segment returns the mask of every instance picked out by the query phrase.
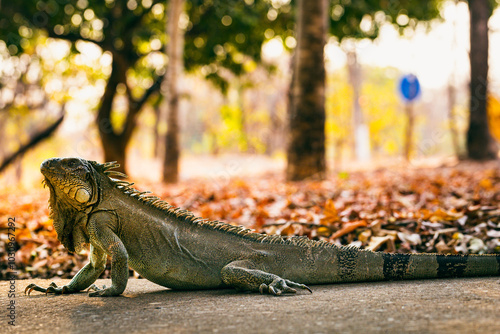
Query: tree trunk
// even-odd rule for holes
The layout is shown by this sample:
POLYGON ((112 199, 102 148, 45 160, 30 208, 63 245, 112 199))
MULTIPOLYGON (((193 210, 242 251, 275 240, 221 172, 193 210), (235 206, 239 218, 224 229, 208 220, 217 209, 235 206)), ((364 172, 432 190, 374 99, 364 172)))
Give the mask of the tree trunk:
POLYGON ((357 60, 356 48, 354 44, 352 49, 347 52, 347 62, 350 82, 353 92, 353 111, 352 115, 353 133, 353 150, 356 160, 363 162, 369 161, 371 157, 370 150, 369 130, 367 125, 365 124, 363 115, 359 101, 362 81, 362 75, 360 66, 357 60))
POLYGON ((155 158, 158 158, 160 154, 160 137, 159 133, 160 121, 160 114, 161 116, 160 107, 158 106, 154 106, 154 110, 155 120, 156 122, 153 129, 154 145, 154 153, 153 153, 155 158))
POLYGON ((470 90, 470 113, 469 126, 467 134, 467 149, 469 159, 478 160, 492 159, 496 157, 496 151, 494 142, 489 132, 487 113, 488 73, 488 20, 491 14, 491 9, 489 0, 469 0, 470 22, 470 65, 471 69, 470 90))
MULTIPOLYGON (((457 77, 456 73, 458 68, 457 63, 457 58, 454 54, 452 57, 452 68, 448 82, 447 90, 448 102, 448 121, 453 149, 454 149, 455 155, 458 159, 463 159, 463 153, 461 153, 459 132, 457 128, 457 125, 455 109, 457 93, 456 82, 457 84, 457 77)), ((452 22, 453 26, 453 37, 451 41, 451 50, 456 50, 458 46, 457 35, 457 30, 458 20, 456 14, 452 22)), ((454 11, 456 12, 458 9, 459 0, 454 0, 454 11)))
POLYGON ((294 62, 294 78, 291 85, 291 104, 289 108, 289 116, 290 136, 287 154, 288 159, 286 173, 287 180, 294 181, 311 177, 320 179, 324 178, 326 173, 325 150, 325 82, 324 49, 326 40, 327 26, 328 2, 324 0, 298 0, 298 26, 297 35, 298 43, 294 62))
POLYGON ((172 183, 178 182, 180 149, 178 115, 179 110, 179 93, 177 89, 179 73, 182 68, 183 40, 184 33, 179 26, 179 20, 184 8, 185 0, 171 0, 168 5, 167 22, 166 30, 169 37, 169 41, 166 46, 166 51, 169 61, 164 83, 164 93, 168 110, 167 125, 167 131, 165 145, 165 152, 163 168, 163 182, 172 183))
POLYGON ((126 161, 126 144, 124 140, 118 135, 114 135, 112 136, 107 136, 105 141, 102 142, 104 155, 104 161, 107 162, 116 161, 121 166, 115 170, 119 171, 123 173, 126 173, 125 165, 126 161))
POLYGON ((407 117, 407 124, 405 137, 404 156, 406 160, 406 161, 410 161, 412 153, 413 134, 414 124, 414 109, 413 102, 406 102, 405 109, 407 117))
MULTIPOLYGON (((251 144, 249 140, 248 131, 248 124, 246 112, 246 109, 244 105, 244 92, 243 83, 239 82, 237 91, 238 91, 237 100, 237 105, 239 109, 240 115, 240 134, 238 139, 238 143, 240 148, 245 148, 245 152, 250 153, 255 153, 255 148, 251 144)), ((252 113, 251 109, 247 112, 252 113)))
POLYGON ((456 89, 453 83, 450 81, 447 88, 448 104, 448 121, 453 148, 455 153, 455 156, 460 159, 464 155, 460 151, 459 136, 456 123, 455 107, 456 103, 456 89))
POLYGON ((155 123, 153 127, 154 147, 154 158, 159 158, 160 156, 160 152, 162 151, 163 137, 160 133, 160 129, 162 120, 162 108, 163 100, 160 95, 153 104, 154 115, 155 119, 155 123))
POLYGON ((118 84, 125 81, 125 75, 126 69, 122 68, 118 63, 117 57, 113 54, 112 68, 110 76, 108 79, 98 110, 96 120, 104 153, 104 161, 108 162, 115 161, 119 163, 121 172, 125 172, 125 152, 118 143, 120 142, 120 137, 115 132, 111 123, 111 115, 113 102, 118 84))
POLYGON ((152 94, 158 91, 163 77, 159 77, 143 94, 139 99, 133 98, 131 93, 127 94, 128 98, 128 105, 126 117, 121 131, 116 130, 111 122, 111 116, 113 104, 118 84, 123 83, 127 88, 128 93, 131 89, 127 86, 126 77, 126 71, 134 65, 116 53, 113 56, 112 66, 112 70, 99 106, 96 120, 103 149, 105 161, 115 161, 121 165, 116 171, 126 172, 125 164, 126 162, 126 150, 136 126, 137 117, 142 108, 152 94))

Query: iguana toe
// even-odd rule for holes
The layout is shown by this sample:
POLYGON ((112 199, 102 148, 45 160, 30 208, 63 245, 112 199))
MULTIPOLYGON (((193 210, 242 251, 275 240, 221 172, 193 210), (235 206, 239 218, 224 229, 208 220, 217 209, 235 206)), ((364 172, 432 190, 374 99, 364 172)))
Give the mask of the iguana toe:
POLYGON ((28 297, 32 291, 45 292, 46 292, 47 289, 44 288, 37 285, 33 283, 27 286, 25 290, 25 294, 27 293, 28 297))
POLYGON ((62 287, 58 287, 54 284, 55 285, 50 284, 52 285, 49 285, 45 292, 46 294, 50 293, 59 294, 63 294, 65 292, 63 288, 62 287))
POLYGON ((308 290, 311 294, 312 292, 312 290, 307 286, 303 284, 296 283, 288 280, 285 280, 288 287, 289 287, 297 289, 301 289, 308 290))
POLYGON ((67 292, 68 292, 68 290, 65 286, 61 287, 59 287, 53 282, 46 288, 44 288, 37 285, 33 283, 28 285, 25 289, 25 293, 29 296, 32 291, 36 291, 41 292, 46 294, 50 293, 61 294, 67 292))
POLYGON ((103 289, 105 290, 101 290, 89 293, 89 297, 106 297, 117 296, 121 294, 113 291, 110 289, 103 289))
POLYGON ((112 285, 110 288, 106 288, 104 285, 102 289, 97 286, 93 284, 86 290, 89 291, 89 297, 105 297, 116 296, 120 295, 123 291, 124 290, 119 291, 115 288, 112 285), (90 292, 90 290, 94 290, 94 292, 90 292))
POLYGON ((303 289, 307 290, 312 293, 311 289, 305 285, 297 283, 284 279, 275 279, 272 283, 268 285, 264 283, 261 284, 258 291, 262 294, 267 293, 278 296, 284 293, 295 293, 298 291, 295 289, 303 289))
POLYGON ((89 297, 102 297, 106 296, 105 294, 105 290, 96 290, 98 291, 90 292, 88 293, 89 297))
POLYGON ((87 290, 87 292, 90 292, 92 290, 96 291, 100 291, 104 289, 106 289, 106 287, 104 284, 102 289, 97 286, 96 284, 92 284, 87 290))

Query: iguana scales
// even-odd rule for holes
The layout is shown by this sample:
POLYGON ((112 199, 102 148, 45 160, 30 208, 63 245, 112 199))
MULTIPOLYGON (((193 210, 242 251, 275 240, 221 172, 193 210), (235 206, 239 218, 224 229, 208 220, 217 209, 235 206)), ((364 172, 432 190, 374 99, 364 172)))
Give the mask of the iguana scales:
POLYGON ((126 288, 130 267, 150 281, 172 289, 208 289, 228 287, 278 295, 285 293, 294 293, 298 289, 310 290, 305 284, 321 284, 345 282, 477 276, 500 276, 500 255, 447 255, 425 254, 392 254, 362 250, 352 247, 342 247, 322 241, 314 241, 304 237, 286 238, 255 233, 245 228, 199 218, 187 211, 175 208, 157 198, 133 189, 130 183, 113 178, 125 175, 111 170, 119 165, 112 163, 103 164, 78 158, 53 158, 42 162, 41 169, 50 192, 50 205, 54 226, 60 242, 71 251, 78 251, 90 243, 90 260, 67 285, 59 287, 52 282, 47 289, 34 284, 28 285, 25 292, 37 291, 56 294, 73 293, 89 288, 96 291, 90 292, 90 296, 119 296, 126 288), (108 254, 111 258, 111 287, 100 289, 93 284, 103 271, 108 254))

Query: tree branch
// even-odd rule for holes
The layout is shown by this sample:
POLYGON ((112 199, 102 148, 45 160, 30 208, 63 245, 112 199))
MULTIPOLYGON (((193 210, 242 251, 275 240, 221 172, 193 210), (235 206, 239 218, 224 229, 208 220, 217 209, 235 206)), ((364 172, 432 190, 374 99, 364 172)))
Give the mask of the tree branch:
POLYGON ((149 98, 154 92, 158 91, 164 79, 164 75, 160 75, 162 76, 157 77, 153 84, 146 90, 142 97, 135 102, 136 107, 139 111, 141 109, 143 105, 149 98))
POLYGON ((63 106, 61 115, 53 124, 49 126, 45 129, 39 132, 32 136, 28 142, 20 147, 17 151, 13 153, 5 159, 0 165, 0 172, 2 171, 16 159, 24 154, 30 149, 34 147, 42 141, 50 137, 63 121, 65 115, 64 110, 64 106, 63 106))
POLYGON ((162 82, 165 76, 163 75, 156 78, 155 82, 149 87, 139 99, 131 99, 132 97, 130 95, 129 102, 129 108, 125 122, 123 133, 124 137, 127 139, 130 137, 134 128, 136 116, 153 93, 157 92, 160 88, 162 82))

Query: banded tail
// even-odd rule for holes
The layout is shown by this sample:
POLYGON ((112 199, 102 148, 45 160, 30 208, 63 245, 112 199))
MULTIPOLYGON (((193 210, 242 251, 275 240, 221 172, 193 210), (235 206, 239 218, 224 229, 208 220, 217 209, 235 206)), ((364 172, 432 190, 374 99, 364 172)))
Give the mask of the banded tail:
POLYGON ((500 276, 500 254, 476 255, 455 255, 433 254, 395 254, 378 252, 362 251, 351 248, 343 248, 337 253, 338 269, 335 281, 342 282, 365 281, 394 280, 403 280, 433 278, 468 277, 489 276, 500 276))

